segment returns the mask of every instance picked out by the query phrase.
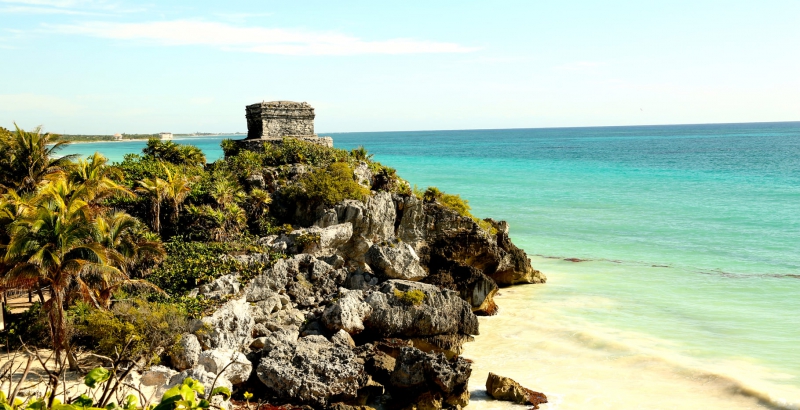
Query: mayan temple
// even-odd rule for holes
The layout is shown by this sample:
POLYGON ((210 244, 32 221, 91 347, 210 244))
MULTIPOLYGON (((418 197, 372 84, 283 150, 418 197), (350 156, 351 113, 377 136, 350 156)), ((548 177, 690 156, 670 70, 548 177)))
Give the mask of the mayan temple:
POLYGON ((258 142, 278 142, 287 137, 295 138, 328 146, 332 146, 332 139, 328 137, 318 137, 314 132, 314 126, 315 112, 313 107, 306 102, 278 101, 256 103, 246 106, 246 116, 248 131, 247 139, 240 141, 242 145, 251 149, 262 146, 258 142))

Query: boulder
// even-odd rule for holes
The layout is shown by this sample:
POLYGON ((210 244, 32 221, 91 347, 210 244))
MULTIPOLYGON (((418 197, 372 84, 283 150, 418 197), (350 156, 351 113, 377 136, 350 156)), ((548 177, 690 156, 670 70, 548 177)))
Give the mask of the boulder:
POLYGON ((499 228, 495 234, 486 231, 470 218, 461 215, 439 204, 430 203, 425 205, 427 231, 426 236, 427 240, 426 245, 420 247, 420 258, 428 264, 429 271, 436 272, 442 269, 447 269, 454 263, 475 268, 481 271, 502 287, 520 283, 544 283, 546 277, 532 268, 525 252, 514 245, 509 239, 507 224, 495 223, 499 228))
POLYGON ((206 371, 217 374, 219 374, 229 380, 233 385, 237 385, 246 382, 249 378, 253 368, 252 364, 242 352, 220 349, 212 349, 201 353, 197 364, 204 367, 206 371))
POLYGON ((355 343, 353 339, 350 334, 345 331, 341 329, 334 333, 331 337, 331 342, 335 344, 340 344, 338 345, 346 346, 351 348, 355 347, 355 343))
POLYGON ((274 394, 282 400, 307 403, 313 406, 325 406, 332 397, 342 398, 355 397, 359 386, 358 378, 363 369, 362 363, 358 362, 352 350, 348 347, 332 343, 321 336, 308 336, 289 344, 282 344, 274 347, 261 360, 257 369, 257 375, 264 385, 274 394))
POLYGON ((403 241, 409 244, 417 250, 419 250, 418 246, 426 240, 426 216, 424 208, 424 202, 413 195, 408 196, 397 196, 394 198, 398 209, 401 214, 400 222, 397 228, 397 237, 403 241))
POLYGON ((389 390, 394 400, 402 402, 419 403, 418 406, 431 405, 438 402, 434 407, 442 407, 442 402, 459 402, 462 407, 468 403, 467 383, 471 374, 471 363, 460 357, 449 360, 442 354, 425 353, 413 347, 402 347, 396 360, 396 364, 390 378, 389 390))
POLYGON ((226 387, 232 390, 233 386, 230 381, 223 377, 207 371, 202 367, 195 367, 197 368, 188 369, 176 374, 170 378, 169 383, 164 388, 165 390, 181 384, 186 378, 191 378, 199 381, 204 387, 206 392, 211 392, 213 388, 220 387, 226 387))
POLYGON ((302 307, 315 307, 329 296, 334 294, 347 278, 347 271, 343 269, 335 269, 325 261, 308 254, 300 254, 285 260, 283 267, 290 278, 286 287, 286 292, 293 300, 296 305, 302 307))
POLYGON ((209 283, 192 290, 189 294, 190 297, 195 297, 199 295, 203 295, 209 299, 220 299, 229 295, 234 295, 238 293, 240 289, 239 276, 234 274, 229 274, 220 277, 209 283))
POLYGON ((150 369, 142 373, 140 383, 146 386, 162 386, 168 384, 171 378, 179 372, 164 366, 155 365, 150 368, 150 369))
POLYGON ((173 367, 179 370, 185 370, 195 366, 196 365, 202 350, 202 347, 195 334, 183 334, 178 342, 169 353, 173 367))
POLYGON ((296 343, 300 335, 299 331, 291 329, 280 329, 271 333, 267 336, 263 337, 262 348, 262 352, 265 354, 269 353, 272 349, 282 345, 292 345, 296 343))
POLYGON ((275 293, 285 288, 289 279, 288 272, 289 268, 285 259, 282 259, 277 261, 273 267, 262 274, 254 278, 248 286, 246 290, 246 298, 248 302, 258 302, 266 299, 275 293))
POLYGON ((365 187, 370 188, 372 187, 373 180, 373 176, 371 171, 367 163, 362 160, 354 169, 354 176, 359 184, 365 187))
POLYGON ((444 354, 449 359, 463 354, 463 344, 474 341, 474 337, 468 335, 458 334, 452 335, 440 335, 421 338, 415 338, 409 339, 413 346, 427 353, 431 352, 444 354))
POLYGON ((391 241, 373 245, 369 249, 365 257, 365 261, 376 273, 381 274, 384 278, 409 280, 414 281, 422 279, 429 274, 420 264, 420 259, 412 247, 408 244, 401 241, 391 241))
POLYGON ((423 279, 423 282, 433 284, 443 288, 451 289, 457 291, 460 295, 471 307, 476 314, 483 315, 494 315, 497 311, 497 306, 493 298, 498 290, 497 284, 480 270, 471 266, 466 266, 455 262, 438 260, 434 259, 436 266, 442 266, 439 270, 423 279))
POLYGON ((515 381, 507 377, 500 376, 490 372, 487 379, 486 384, 487 393, 492 397, 498 400, 502 400, 511 401, 520 404, 531 404, 533 409, 539 409, 538 405, 544 403, 548 402, 546 396, 542 393, 533 391, 523 387, 515 381))
POLYGON ((469 305, 454 291, 423 283, 398 280, 390 280, 383 283, 378 291, 370 294, 365 300, 372 308, 372 312, 365 322, 365 328, 384 337, 421 337, 448 334, 478 335, 478 320, 469 305))
POLYGON ((332 303, 326 307, 322 314, 322 321, 328 329, 335 331, 340 329, 350 334, 357 334, 364 330, 364 320, 372 313, 372 307, 364 301, 364 293, 359 290, 347 290, 340 287, 338 298, 332 303))
POLYGON ((343 255, 362 263, 364 255, 372 244, 393 239, 394 235, 394 227, 396 212, 395 206, 391 196, 388 192, 376 192, 365 203, 357 200, 346 200, 339 203, 331 210, 324 210, 315 223, 316 226, 329 226, 334 222, 333 213, 336 213, 335 222, 341 224, 349 222, 352 226, 353 234, 350 240, 346 245, 338 249, 343 255))
POLYGON ((205 317, 192 323, 192 332, 196 335, 198 340, 205 350, 212 349, 225 349, 237 351, 246 351, 251 343, 253 328, 255 324, 250 312, 250 307, 245 298, 243 297, 225 303, 210 316, 205 317))

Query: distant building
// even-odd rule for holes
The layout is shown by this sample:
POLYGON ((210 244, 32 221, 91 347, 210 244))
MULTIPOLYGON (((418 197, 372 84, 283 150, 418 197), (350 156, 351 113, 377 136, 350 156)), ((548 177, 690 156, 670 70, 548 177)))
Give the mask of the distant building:
POLYGON ((172 140, 173 138, 173 134, 168 132, 161 132, 160 134, 159 132, 160 140, 164 141, 167 140, 172 140))
POLYGON ((117 133, 113 135, 113 140, 118 141, 124 140, 123 139, 123 135, 119 133, 117 133))

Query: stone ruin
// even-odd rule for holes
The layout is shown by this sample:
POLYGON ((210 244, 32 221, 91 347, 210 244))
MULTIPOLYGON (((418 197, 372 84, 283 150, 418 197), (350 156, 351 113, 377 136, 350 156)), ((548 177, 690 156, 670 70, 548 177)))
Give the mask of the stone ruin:
POLYGON ((246 117, 248 129, 247 139, 239 141, 241 147, 259 150, 264 142, 279 143, 286 137, 296 138, 302 140, 332 147, 333 142, 331 137, 319 137, 314 132, 314 121, 315 115, 314 108, 306 102, 278 101, 262 102, 246 106, 246 117))

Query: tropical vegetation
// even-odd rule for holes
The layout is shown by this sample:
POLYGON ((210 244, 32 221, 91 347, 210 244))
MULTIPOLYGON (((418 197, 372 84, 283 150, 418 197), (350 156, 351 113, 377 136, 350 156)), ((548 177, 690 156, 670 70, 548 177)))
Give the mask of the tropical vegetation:
MULTIPOLYGON (((234 141, 222 141, 226 157, 208 165, 202 152, 195 147, 150 139, 141 154, 128 154, 122 162, 112 164, 98 152, 85 158, 57 155, 67 142, 38 128, 28 131, 17 127, 12 131, 0 128, 0 291, 18 289, 36 294, 39 300, 28 312, 13 315, 5 311, 9 324, 0 334, 7 347, 51 347, 56 364, 79 369, 78 353, 88 347, 96 353, 143 366, 169 359, 167 354, 193 318, 200 318, 221 301, 188 296, 190 290, 235 271, 242 282, 253 278, 285 255, 260 247, 257 237, 292 232, 292 226, 307 226, 316 211, 347 199, 367 200, 373 190, 384 190, 411 196, 412 188, 391 169, 380 164, 362 147, 347 151, 288 138, 277 144, 265 144, 260 151, 241 150, 234 141), (255 253, 269 256, 261 263, 244 263, 238 256, 255 253)), ((436 202, 471 217, 468 204, 458 196, 445 194, 434 187, 415 193, 429 202, 436 202)), ((7 402, 0 396, 0 406, 6 409, 34 408, 14 401, 12 396, 7 402)), ((108 406, 108 394, 99 399, 84 400, 82 407, 108 406)), ((409 293, 405 299, 410 304, 419 303, 419 295, 409 293)), ((121 403, 116 406, 131 410, 138 405, 121 403)), ((204 409, 202 399, 188 407, 204 409)), ((44 407, 56 408, 53 396, 44 407)), ((297 239, 319 242, 319 236, 297 239)))

